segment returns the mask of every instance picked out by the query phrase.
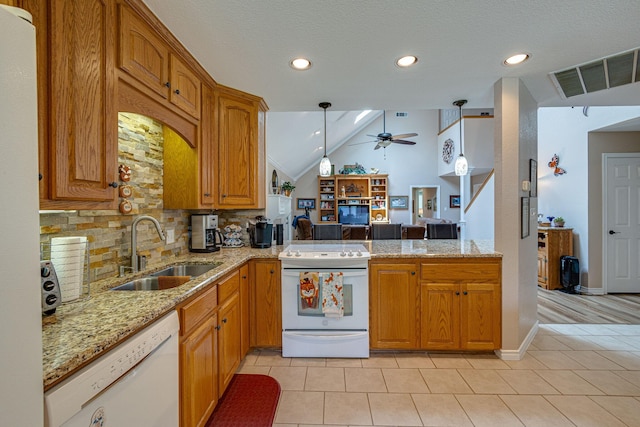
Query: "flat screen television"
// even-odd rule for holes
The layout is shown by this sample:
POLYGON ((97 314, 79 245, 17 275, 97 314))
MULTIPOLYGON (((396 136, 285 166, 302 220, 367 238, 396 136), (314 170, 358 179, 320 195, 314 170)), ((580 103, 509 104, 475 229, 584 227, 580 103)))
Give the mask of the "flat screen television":
POLYGON ((369 206, 365 205, 347 205, 349 206, 340 205, 338 208, 338 222, 342 224, 356 224, 365 225, 369 224, 369 206))

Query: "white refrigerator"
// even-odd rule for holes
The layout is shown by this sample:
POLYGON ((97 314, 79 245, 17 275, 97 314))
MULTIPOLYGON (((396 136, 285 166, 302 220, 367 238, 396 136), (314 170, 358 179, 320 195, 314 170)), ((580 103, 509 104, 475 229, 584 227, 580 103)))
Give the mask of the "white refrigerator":
POLYGON ((0 426, 43 426, 43 389, 40 276, 39 271, 39 223, 36 61, 35 28, 25 20, 31 16, 14 8, 0 6, 0 188, 3 199, 0 205, 0 287, 2 295, 0 305, 0 426))

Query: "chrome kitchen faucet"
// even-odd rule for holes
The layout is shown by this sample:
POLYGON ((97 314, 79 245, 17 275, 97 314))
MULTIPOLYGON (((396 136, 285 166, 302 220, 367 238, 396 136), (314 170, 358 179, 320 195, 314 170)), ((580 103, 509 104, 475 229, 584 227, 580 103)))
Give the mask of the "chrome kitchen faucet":
MULTIPOLYGON (((141 215, 134 219, 132 224, 131 237, 131 267, 134 273, 139 271, 139 260, 137 254, 137 224, 143 220, 149 220, 154 224, 159 236, 161 240, 165 241, 165 236, 157 219, 147 215, 141 215)), ((143 268, 147 267, 146 266, 146 261, 143 261, 144 265, 143 268)))

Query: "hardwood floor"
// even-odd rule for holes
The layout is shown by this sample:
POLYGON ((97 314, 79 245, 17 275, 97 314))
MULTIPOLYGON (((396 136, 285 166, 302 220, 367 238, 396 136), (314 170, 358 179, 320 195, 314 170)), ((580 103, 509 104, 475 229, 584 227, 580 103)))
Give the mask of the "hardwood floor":
POLYGON ((591 295, 569 294, 557 290, 553 291, 538 288, 538 319, 540 324, 640 324, 640 294, 614 294, 598 296, 591 295))

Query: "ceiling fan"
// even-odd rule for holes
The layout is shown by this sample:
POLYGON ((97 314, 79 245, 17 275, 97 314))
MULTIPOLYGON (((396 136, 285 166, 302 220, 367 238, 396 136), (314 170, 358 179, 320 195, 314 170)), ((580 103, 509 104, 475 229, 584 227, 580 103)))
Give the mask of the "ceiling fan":
POLYGON ((395 135, 386 132, 386 111, 383 111, 383 132, 376 135, 366 135, 368 136, 376 138, 375 140, 356 143, 349 145, 355 145, 373 142, 377 142, 376 147, 375 145, 374 150, 381 148, 385 148, 391 144, 391 143, 395 143, 407 145, 415 145, 417 142, 408 141, 403 138, 409 138, 414 137, 419 135, 416 133, 411 133, 395 135))

